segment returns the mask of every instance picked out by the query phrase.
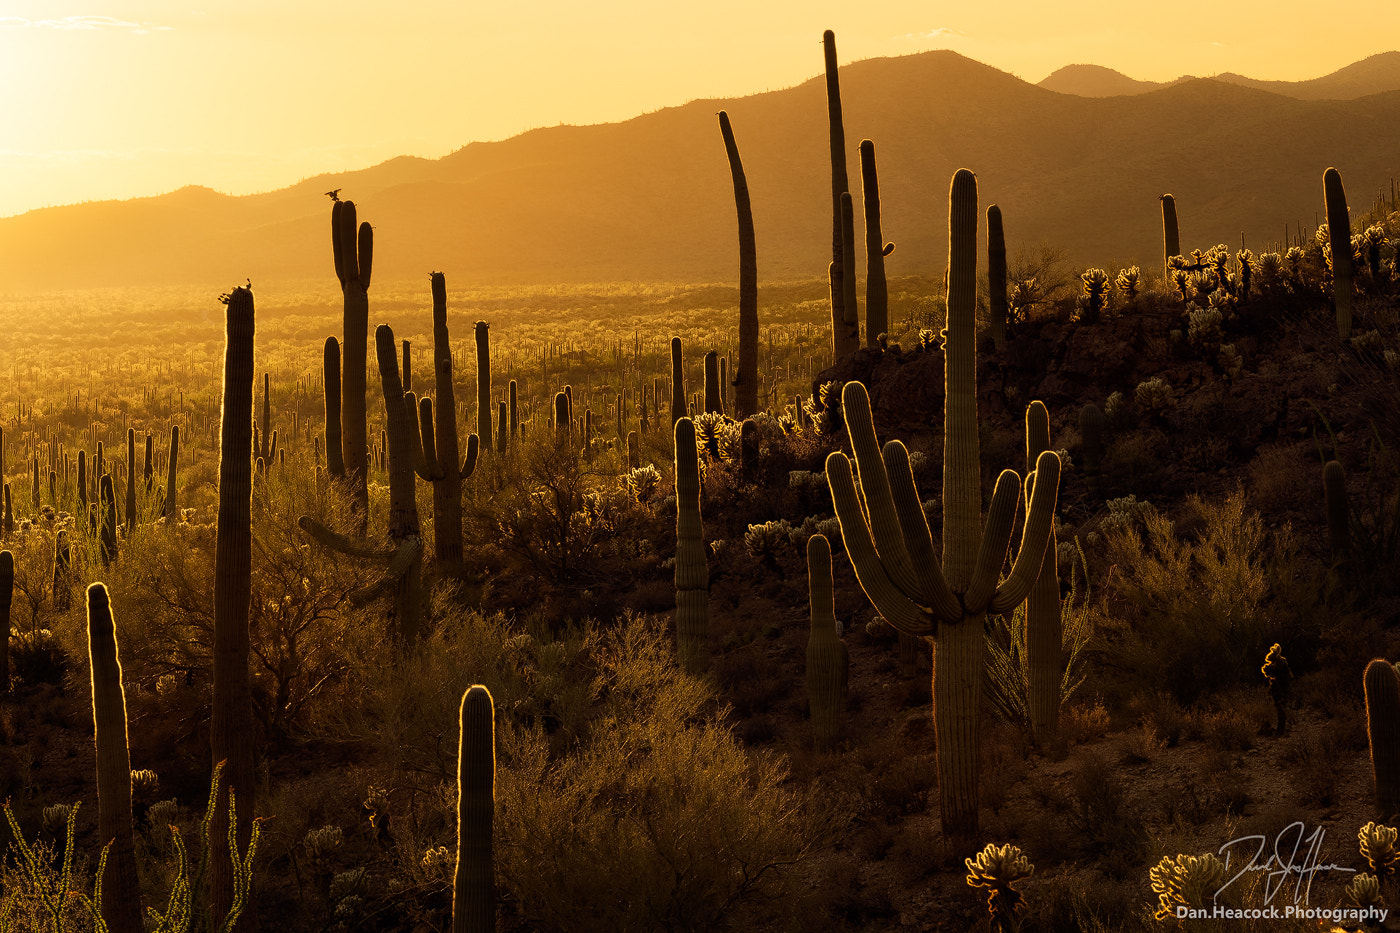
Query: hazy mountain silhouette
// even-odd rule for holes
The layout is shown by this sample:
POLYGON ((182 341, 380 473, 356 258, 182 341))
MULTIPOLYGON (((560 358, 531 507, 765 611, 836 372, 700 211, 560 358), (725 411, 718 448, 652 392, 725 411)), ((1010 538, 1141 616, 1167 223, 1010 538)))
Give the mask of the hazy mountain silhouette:
MULTIPOLYGON (((824 276, 830 253, 830 190, 824 81, 818 76, 796 87, 728 101, 700 100, 614 124, 541 128, 504 141, 472 144, 437 161, 403 157, 357 172, 318 176, 277 192, 234 198, 194 186, 159 197, 42 209, 0 221, 0 291, 150 283, 201 284, 321 278, 333 289, 327 190, 338 188, 376 228, 375 277, 381 281, 445 270, 454 285, 572 281, 731 281, 737 278, 736 224, 730 175, 715 113, 729 110, 753 196, 760 280, 824 276)), ((1075 262, 1096 265, 1135 261, 1155 270, 1161 261, 1159 194, 1176 195, 1184 249, 1246 240, 1257 252, 1282 238, 1286 222, 1312 226, 1323 205, 1321 175, 1330 164, 1342 171, 1354 213, 1389 185, 1400 140, 1400 90, 1349 100, 1304 100, 1217 80, 1193 79, 1147 93, 1097 99, 1055 93, 946 50, 845 65, 841 75, 852 182, 859 200, 858 143, 873 138, 880 168, 884 233, 899 246, 888 262, 891 274, 943 273, 948 181, 960 166, 978 172, 981 203, 1001 205, 1010 251, 1043 240, 1067 248, 1075 262)))
MULTIPOLYGON (((1214 80, 1267 91, 1301 100, 1346 100, 1400 89, 1400 52, 1390 51, 1377 54, 1321 77, 1297 82, 1259 80, 1228 72, 1214 76, 1214 80)), ((1113 69, 1093 64, 1074 64, 1060 68, 1038 83, 1040 87, 1060 93, 1089 97, 1106 97, 1140 94, 1192 80, 1193 76, 1184 76, 1170 82, 1155 82, 1134 79, 1113 69)))

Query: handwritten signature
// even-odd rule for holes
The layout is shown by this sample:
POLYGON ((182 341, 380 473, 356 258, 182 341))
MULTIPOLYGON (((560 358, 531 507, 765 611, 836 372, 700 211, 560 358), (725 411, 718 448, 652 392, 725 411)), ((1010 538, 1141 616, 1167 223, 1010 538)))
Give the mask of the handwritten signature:
POLYGON ((1308 833, 1303 821, 1295 821, 1280 831, 1274 840, 1272 852, 1265 856, 1269 841, 1265 835, 1242 836, 1226 843, 1216 851, 1224 856, 1225 867, 1228 872, 1237 846, 1247 852, 1246 844, 1254 844, 1254 854, 1215 893, 1216 898, 1243 876, 1251 872, 1264 872, 1264 905, 1268 904, 1293 880, 1293 904, 1307 904, 1313 880, 1319 873, 1335 871, 1353 873, 1355 869, 1341 867, 1333 863, 1321 864, 1320 859, 1325 830, 1319 826, 1308 833))

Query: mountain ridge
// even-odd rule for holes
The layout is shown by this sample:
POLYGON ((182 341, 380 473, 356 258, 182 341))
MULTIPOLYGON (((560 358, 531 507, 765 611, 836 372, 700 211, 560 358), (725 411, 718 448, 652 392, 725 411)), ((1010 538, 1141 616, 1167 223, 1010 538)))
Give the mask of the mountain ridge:
MULTIPOLYGON (((729 111, 754 200, 761 280, 821 277, 830 258, 830 177, 824 81, 819 75, 794 87, 736 98, 695 100, 614 123, 536 128, 506 140, 470 143, 437 160, 403 156, 354 172, 320 174, 275 191, 235 197, 197 186, 154 197, 45 208, 0 220, 0 290, 27 291, 105 285, 217 283, 250 275, 257 281, 331 277, 326 190, 338 188, 376 228, 376 279, 407 279, 433 268, 481 285, 562 281, 729 281, 737 261, 733 193, 715 112, 729 111)), ((1257 251, 1280 238, 1284 222, 1310 225, 1321 204, 1320 174, 1331 164, 1342 171, 1355 212, 1389 179, 1400 136, 1400 90, 1345 100, 1304 100, 1222 79, 1188 79, 1140 94, 1090 98, 1056 92, 947 50, 851 63, 840 69, 852 186, 859 187, 857 144, 864 137, 876 141, 885 235, 900 245, 889 261, 891 274, 943 274, 947 180, 961 166, 978 171, 983 203, 1002 206, 1010 250, 1046 242, 1065 246, 1074 262, 1097 265, 1134 262, 1153 270, 1161 262, 1159 194, 1176 194, 1184 247, 1245 240, 1257 251)))

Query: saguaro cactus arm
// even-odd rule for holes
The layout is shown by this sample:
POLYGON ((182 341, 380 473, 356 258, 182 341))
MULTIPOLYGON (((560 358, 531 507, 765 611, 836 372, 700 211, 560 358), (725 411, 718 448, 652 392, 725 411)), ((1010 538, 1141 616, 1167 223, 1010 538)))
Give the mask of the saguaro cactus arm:
POLYGON ((739 265, 739 358, 733 382, 736 389, 735 402, 735 418, 742 420, 758 411, 758 356, 759 332, 757 302, 756 240, 748 185, 728 115, 722 110, 718 115, 732 176, 738 219, 739 265))

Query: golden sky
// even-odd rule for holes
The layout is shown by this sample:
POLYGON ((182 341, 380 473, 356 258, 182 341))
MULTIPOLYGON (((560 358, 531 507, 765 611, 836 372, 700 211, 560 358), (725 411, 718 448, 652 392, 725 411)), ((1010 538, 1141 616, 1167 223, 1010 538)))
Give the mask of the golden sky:
POLYGON ((1232 71, 1260 79, 1302 80, 1395 47, 1400 6, 1345 0, 1321 6, 1296 0, 1245 0, 1224 6, 1176 5, 1168 17, 1154 4, 1028 0, 949 5, 896 0, 861 6, 817 0, 711 0, 683 3, 631 0, 527 0, 490 4, 469 0, 245 0, 215 3, 196 0, 0 0, 0 217, 51 204, 155 194, 196 183, 235 195, 274 189, 318 173, 360 168, 403 154, 438 157, 472 141, 504 138, 533 127, 615 121, 698 98, 729 97, 792 86, 822 72, 821 31, 834 28, 841 62, 949 48, 1035 83, 1064 64, 1089 62, 1149 81, 1232 71))

